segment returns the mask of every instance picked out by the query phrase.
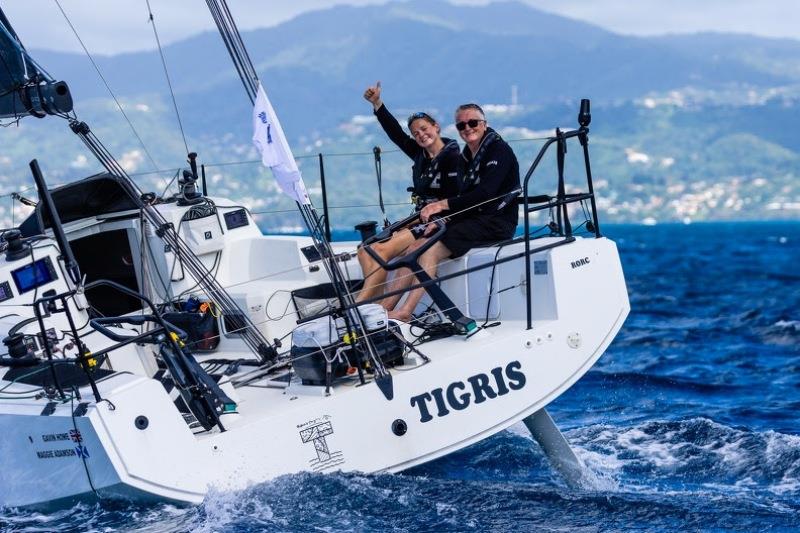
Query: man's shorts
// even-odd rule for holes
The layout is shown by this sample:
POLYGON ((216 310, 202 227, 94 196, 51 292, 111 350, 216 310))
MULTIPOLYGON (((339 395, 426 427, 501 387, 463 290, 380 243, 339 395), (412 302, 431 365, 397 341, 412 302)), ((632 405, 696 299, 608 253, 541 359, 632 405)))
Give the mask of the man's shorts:
POLYGON ((496 217, 484 217, 480 216, 460 219, 449 222, 441 241, 451 252, 450 258, 460 257, 472 248, 490 246, 512 238, 516 230, 516 226, 496 217))

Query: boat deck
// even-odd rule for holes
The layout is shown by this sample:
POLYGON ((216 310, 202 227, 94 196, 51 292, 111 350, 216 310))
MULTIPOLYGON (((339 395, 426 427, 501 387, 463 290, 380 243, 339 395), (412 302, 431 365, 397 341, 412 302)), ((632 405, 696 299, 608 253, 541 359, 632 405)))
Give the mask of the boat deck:
MULTIPOLYGON (((237 403, 237 414, 223 416, 223 423, 231 428, 280 414, 295 408, 302 409, 312 403, 323 402, 329 397, 349 394, 363 387, 375 387, 373 372, 364 372, 365 383, 361 384, 357 373, 335 379, 327 393, 325 386, 303 385, 298 377, 288 371, 285 373, 257 378, 244 385, 236 386, 231 396, 237 403)), ((523 321, 503 321, 490 328, 484 329, 469 337, 455 335, 426 342, 414 347, 429 358, 427 363, 422 357, 406 349, 405 364, 387 368, 396 384, 413 382, 415 373, 424 368, 451 367, 451 359, 465 356, 465 351, 473 355, 490 352, 500 339, 512 337, 529 337, 528 343, 546 343, 546 323, 539 323, 526 334, 523 321)), ((255 372, 246 366, 240 372, 230 377, 234 382, 245 378, 248 372, 255 372)), ((410 334, 411 325, 403 324, 401 330, 407 340, 413 341, 415 337, 410 334)), ((225 385, 224 390, 229 393, 230 389, 225 385)), ((215 430, 202 434, 214 434, 215 430)), ((520 340, 523 347, 526 341, 520 340)), ((219 383, 224 384, 228 378, 219 383)))

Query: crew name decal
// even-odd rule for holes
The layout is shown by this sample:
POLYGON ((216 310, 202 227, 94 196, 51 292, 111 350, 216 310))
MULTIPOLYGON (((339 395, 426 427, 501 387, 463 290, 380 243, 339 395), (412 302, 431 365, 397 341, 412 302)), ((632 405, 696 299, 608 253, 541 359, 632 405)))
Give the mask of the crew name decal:
POLYGON ((435 419, 431 413, 434 408, 436 417, 446 417, 452 410, 459 411, 466 409, 472 404, 479 404, 484 402, 523 388, 526 383, 526 378, 521 369, 521 363, 513 360, 504 367, 493 368, 488 374, 483 373, 477 374, 466 379, 466 383, 462 381, 454 382, 445 387, 437 388, 410 398, 410 406, 419 408, 420 422, 424 423, 435 419))

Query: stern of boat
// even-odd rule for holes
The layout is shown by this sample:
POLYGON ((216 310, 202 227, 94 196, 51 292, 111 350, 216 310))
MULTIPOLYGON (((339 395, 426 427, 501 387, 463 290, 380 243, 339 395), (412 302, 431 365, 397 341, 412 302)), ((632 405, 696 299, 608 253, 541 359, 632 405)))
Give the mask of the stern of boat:
POLYGON ((3 403, 0 418, 0 453, 6 460, 0 474, 0 505, 8 507, 49 506, 72 503, 76 500, 113 497, 136 501, 170 501, 190 503, 201 503, 207 488, 205 469, 208 465, 208 453, 202 453, 193 434, 162 385, 156 380, 120 373, 98 383, 102 401, 91 400, 91 390, 81 391, 83 399, 62 400, 42 398, 3 403))

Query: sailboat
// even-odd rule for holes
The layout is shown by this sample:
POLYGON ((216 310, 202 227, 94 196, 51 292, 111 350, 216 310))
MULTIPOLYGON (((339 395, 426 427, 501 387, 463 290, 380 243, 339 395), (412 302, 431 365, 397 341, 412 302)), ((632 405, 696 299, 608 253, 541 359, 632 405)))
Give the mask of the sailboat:
MULTIPOLYGON (((305 471, 398 472, 452 453, 523 421, 569 483, 580 483, 582 465, 544 408, 580 379, 607 349, 629 314, 629 301, 616 244, 601 234, 589 161, 590 101, 581 102, 577 127, 548 139, 527 172, 518 199, 524 230, 520 237, 473 251, 442 266, 436 279, 426 278, 414 252, 384 267, 410 266, 428 295, 425 305, 434 310, 424 324, 390 321, 381 305, 354 303, 351 290, 363 276, 353 251, 359 243, 329 243, 322 230, 322 223, 289 164, 285 186, 294 195, 310 233, 307 237, 263 235, 246 207, 202 193, 194 153, 173 197, 164 199, 140 190, 86 125, 71 115, 72 99, 67 84, 53 80, 30 59, 1 11, 2 47, 21 60, 0 97, 0 117, 62 115, 108 172, 50 190, 36 159, 29 164, 40 197, 33 214, 17 228, 3 231, 0 265, 0 336, 6 349, 0 358, 0 458, 0 506, 50 506, 97 498, 199 504, 210 490, 237 490, 282 475, 305 471), (565 192, 564 155, 569 143, 584 153, 586 192, 565 192), (557 195, 530 195, 531 177, 548 153, 557 157, 557 195), (535 236, 529 219, 536 210, 554 213, 548 236, 535 236), (588 204, 587 234, 573 232, 570 207, 588 204), (267 307, 290 310, 271 319, 267 307)), ((247 56, 226 6, 213 12, 234 59, 247 56)), ((242 66, 252 102, 260 96, 251 64, 242 66)), ((430 240, 435 243, 447 228, 440 226, 430 240)))

